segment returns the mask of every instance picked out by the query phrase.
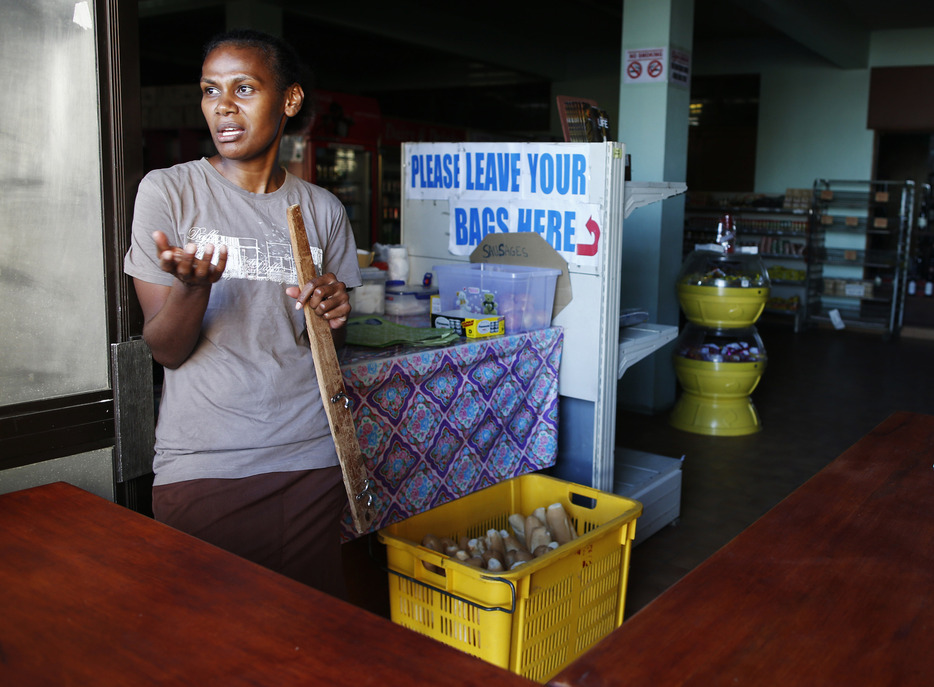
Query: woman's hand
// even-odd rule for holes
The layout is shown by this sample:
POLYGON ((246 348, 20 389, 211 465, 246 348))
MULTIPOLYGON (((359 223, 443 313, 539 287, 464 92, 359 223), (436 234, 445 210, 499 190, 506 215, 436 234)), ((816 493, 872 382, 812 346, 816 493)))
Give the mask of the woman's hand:
POLYGON ((226 266, 227 250, 224 245, 219 248, 217 265, 210 264, 214 254, 214 246, 207 246, 203 258, 197 258, 195 244, 190 244, 184 249, 171 246, 165 234, 157 230, 153 236, 161 269, 177 278, 171 287, 133 279, 144 317, 143 336, 150 348, 154 359, 167 368, 176 369, 185 361, 194 349, 200 336, 203 319, 210 296, 212 284, 220 278, 226 266))
POLYGON ((213 244, 206 244, 202 258, 196 257, 197 248, 194 243, 189 243, 183 248, 175 247, 170 244, 166 235, 160 231, 155 231, 153 237, 158 253, 160 269, 173 275, 186 286, 195 287, 209 285, 214 283, 220 279, 226 266, 227 256, 227 246, 221 245, 217 250, 218 260, 216 265, 212 264, 215 248, 213 244))
POLYGON ((327 320, 332 329, 337 329, 345 325, 351 310, 348 294, 344 283, 338 281, 335 275, 331 273, 327 273, 309 281, 304 287, 293 286, 286 288, 286 295, 296 299, 296 309, 302 309, 307 303, 320 316, 327 320))

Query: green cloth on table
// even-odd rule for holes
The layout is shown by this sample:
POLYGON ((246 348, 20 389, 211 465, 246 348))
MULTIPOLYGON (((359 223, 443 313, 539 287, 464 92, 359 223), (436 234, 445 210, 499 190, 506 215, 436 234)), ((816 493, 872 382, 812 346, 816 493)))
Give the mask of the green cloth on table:
POLYGON ((443 345, 453 343, 460 338, 454 330, 445 328, 412 327, 395 323, 378 316, 363 316, 349 319, 346 328, 346 344, 380 348, 400 344, 423 346, 443 345))

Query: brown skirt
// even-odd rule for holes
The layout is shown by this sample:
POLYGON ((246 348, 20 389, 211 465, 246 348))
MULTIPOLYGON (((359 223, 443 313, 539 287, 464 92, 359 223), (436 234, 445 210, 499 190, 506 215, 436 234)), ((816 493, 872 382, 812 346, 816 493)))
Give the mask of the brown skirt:
POLYGON ((331 467, 315 470, 266 474, 238 479, 202 479, 155 486, 153 490, 153 510, 156 520, 308 585, 340 598, 347 598, 341 560, 340 521, 346 500, 340 468, 331 467))

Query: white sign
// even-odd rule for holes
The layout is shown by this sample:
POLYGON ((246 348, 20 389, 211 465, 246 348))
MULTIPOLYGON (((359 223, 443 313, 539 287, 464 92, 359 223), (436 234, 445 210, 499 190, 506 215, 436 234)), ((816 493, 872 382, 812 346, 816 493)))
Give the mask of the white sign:
POLYGON ((449 206, 448 247, 451 254, 469 256, 487 235, 494 233, 536 232, 570 263, 596 266, 601 245, 603 189, 593 189, 590 156, 591 144, 456 143, 407 144, 404 165, 404 179, 406 200, 446 201, 449 206))
POLYGON ((680 50, 672 49, 670 63, 670 79, 671 83, 687 88, 690 83, 691 57, 690 53, 680 50))
POLYGON ((625 50, 624 83, 658 83, 667 82, 684 87, 689 87, 690 77, 691 56, 688 52, 672 48, 652 48, 625 50))
POLYGON ((634 49, 626 49, 625 56, 624 83, 659 83, 666 82, 668 78, 667 65, 668 58, 667 53, 667 48, 660 47, 656 48, 634 49))

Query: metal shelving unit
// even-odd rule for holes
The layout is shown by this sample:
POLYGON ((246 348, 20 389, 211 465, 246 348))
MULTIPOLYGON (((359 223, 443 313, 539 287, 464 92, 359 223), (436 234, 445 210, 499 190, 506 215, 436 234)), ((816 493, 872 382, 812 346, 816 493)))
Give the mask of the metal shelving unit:
POLYGON ((904 307, 906 267, 914 201, 914 181, 848 181, 819 179, 814 182, 810 232, 812 239, 812 266, 809 272, 809 289, 817 296, 807 312, 808 324, 831 322, 838 327, 878 330, 888 335, 897 334, 901 327, 904 307))

